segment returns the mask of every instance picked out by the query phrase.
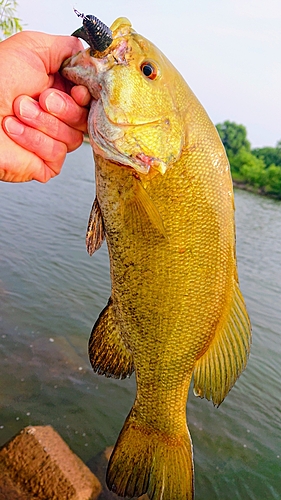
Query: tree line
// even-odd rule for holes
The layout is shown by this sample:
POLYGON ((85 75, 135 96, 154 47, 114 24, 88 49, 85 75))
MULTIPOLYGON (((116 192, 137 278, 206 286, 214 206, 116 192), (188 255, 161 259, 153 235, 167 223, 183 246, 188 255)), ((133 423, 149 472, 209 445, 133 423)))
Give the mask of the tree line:
POLYGON ((217 130, 224 145, 230 164, 232 176, 234 183, 250 186, 254 190, 262 194, 267 194, 281 199, 281 140, 277 142, 276 147, 265 147, 252 149, 249 141, 247 138, 247 131, 245 126, 228 121, 216 125, 217 130))

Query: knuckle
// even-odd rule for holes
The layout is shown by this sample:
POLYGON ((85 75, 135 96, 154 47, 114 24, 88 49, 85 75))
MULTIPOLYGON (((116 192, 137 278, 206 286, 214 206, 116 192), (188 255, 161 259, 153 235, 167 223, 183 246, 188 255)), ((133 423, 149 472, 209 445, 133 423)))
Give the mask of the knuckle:
POLYGON ((73 134, 73 136, 67 147, 67 152, 71 152, 75 150, 80 147, 83 141, 83 133, 81 132, 75 132, 75 134, 73 134))
POLYGON ((54 163, 62 164, 65 158, 67 151, 67 145, 59 141, 53 141, 53 147, 52 147, 49 155, 48 158, 51 162, 53 160, 56 162, 54 163))

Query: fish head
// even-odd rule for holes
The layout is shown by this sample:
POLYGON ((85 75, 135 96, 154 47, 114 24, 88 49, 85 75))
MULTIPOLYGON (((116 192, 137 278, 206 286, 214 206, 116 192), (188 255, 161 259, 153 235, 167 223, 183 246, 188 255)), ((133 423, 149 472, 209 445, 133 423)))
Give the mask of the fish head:
POLYGON ((87 86, 93 98, 89 115, 88 130, 91 143, 95 153, 115 162, 132 167, 141 174, 163 174, 180 156, 185 140, 184 116, 186 105, 184 97, 185 85, 184 80, 174 67, 155 45, 134 31, 129 20, 125 18, 118 18, 111 27, 112 35, 112 43, 101 53, 92 48, 82 51, 65 61, 61 70, 62 75, 75 83, 87 86))

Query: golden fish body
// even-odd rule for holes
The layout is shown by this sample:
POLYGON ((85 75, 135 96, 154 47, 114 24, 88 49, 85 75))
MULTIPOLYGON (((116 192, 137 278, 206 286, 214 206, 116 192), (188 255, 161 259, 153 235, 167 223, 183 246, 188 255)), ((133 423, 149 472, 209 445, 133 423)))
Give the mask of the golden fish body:
POLYGON ((113 43, 100 57, 93 57, 89 50, 78 54, 66 63, 62 73, 73 82, 87 84, 94 97, 89 118, 89 133, 95 156, 97 195, 90 218, 88 237, 90 253, 98 249, 105 235, 109 251, 112 286, 111 299, 93 328, 89 346, 90 357, 94 370, 104 375, 122 378, 136 371, 137 391, 135 402, 120 434, 109 464, 107 479, 109 487, 119 495, 133 497, 147 493, 151 500, 191 500, 193 496, 193 471, 192 446, 186 422, 186 402, 192 374, 194 374, 194 394, 212 399, 215 405, 220 404, 246 365, 250 342, 250 324, 238 283, 235 250, 234 201, 228 161, 216 130, 203 108, 179 73, 156 47, 133 31, 128 20, 121 18, 112 25, 113 43))

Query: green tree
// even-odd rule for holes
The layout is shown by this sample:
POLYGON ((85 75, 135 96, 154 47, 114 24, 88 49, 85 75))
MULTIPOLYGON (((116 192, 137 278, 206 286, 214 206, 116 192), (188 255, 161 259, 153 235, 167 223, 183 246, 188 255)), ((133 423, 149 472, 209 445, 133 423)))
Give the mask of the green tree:
POLYGON ((266 174, 265 165, 263 160, 258 158, 244 148, 241 148, 239 152, 234 156, 232 163, 232 173, 234 180, 239 180, 251 185, 255 187, 261 187, 265 185, 267 176, 266 174))
POLYGON ((260 192, 267 193, 276 197, 281 198, 281 140, 278 141, 275 148, 271 147, 256 148, 251 150, 250 142, 248 141, 246 128, 242 125, 239 125, 234 122, 227 121, 216 125, 217 130, 224 145, 230 163, 233 180, 239 184, 244 184, 248 186, 253 186, 254 190, 260 189, 260 192))
POLYGON ((280 166, 275 166, 277 165, 271 164, 266 171, 266 192, 270 193, 271 194, 278 195, 278 197, 281 197, 281 170, 280 166))
POLYGON ((278 141, 278 142, 275 148, 271 147, 256 148, 252 150, 252 153, 258 158, 260 158, 264 160, 266 168, 273 164, 277 166, 281 167, 281 141, 278 141))
POLYGON ((18 31, 22 31, 21 20, 16 16, 16 12, 18 4, 16 0, 0 0, 0 41, 10 36, 18 31))
POLYGON ((245 126, 240 124, 236 124, 235 122, 226 121, 216 125, 219 134, 226 151, 228 157, 231 164, 233 158, 242 148, 246 151, 250 152, 250 143, 247 138, 247 132, 245 126))

